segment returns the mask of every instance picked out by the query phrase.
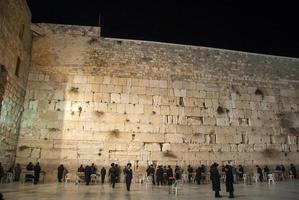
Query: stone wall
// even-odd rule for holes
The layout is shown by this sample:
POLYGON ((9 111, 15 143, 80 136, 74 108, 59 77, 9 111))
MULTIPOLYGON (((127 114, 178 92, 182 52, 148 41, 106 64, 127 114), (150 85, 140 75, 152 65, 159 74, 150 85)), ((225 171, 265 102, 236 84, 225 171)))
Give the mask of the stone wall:
POLYGON ((10 166, 14 164, 16 152, 16 148, 19 132, 21 117, 23 110, 23 105, 30 64, 31 52, 31 32, 30 28, 31 22, 31 14, 24 0, 0 0, 0 59, 1 73, 0 100, 0 161, 6 169, 10 166))
POLYGON ((144 167, 149 163, 189 165, 208 164, 214 161, 223 162, 231 161, 236 164, 251 166, 255 164, 265 164, 292 163, 299 164, 298 150, 299 72, 299 60, 295 59, 262 55, 208 48, 140 41, 100 38, 97 28, 46 24, 36 24, 35 28, 39 35, 33 39, 32 61, 24 107, 25 108, 18 147, 17 160, 23 164, 39 161, 48 173, 49 180, 55 178, 55 170, 60 163, 65 164, 69 170, 76 170, 79 164, 89 164, 93 162, 99 165, 109 165, 112 161, 123 165, 129 162, 144 167))

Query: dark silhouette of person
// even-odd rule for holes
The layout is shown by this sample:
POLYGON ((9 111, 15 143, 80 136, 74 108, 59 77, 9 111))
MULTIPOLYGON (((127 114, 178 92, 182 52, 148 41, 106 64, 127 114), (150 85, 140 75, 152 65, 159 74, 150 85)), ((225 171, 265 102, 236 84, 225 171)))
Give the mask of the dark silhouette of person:
POLYGON ((85 170, 82 164, 81 164, 77 171, 78 172, 84 172, 85 170))
POLYGON ((64 167, 62 164, 58 167, 58 171, 57 176, 59 182, 62 182, 63 177, 64 173, 64 167))
POLYGON ((297 177, 297 172, 295 167, 294 164, 290 164, 289 173, 290 175, 294 175, 295 180, 297 177))
POLYGON ((198 185, 200 185, 201 177, 202 170, 200 166, 196 169, 196 174, 195 179, 198 185))
MULTIPOLYGON (((0 193, 0 200, 4 200, 3 195, 4 194, 0 193)), ((0 162, 0 164, 1 164, 1 163, 0 162)))
POLYGON ((96 174, 97 170, 96 166, 95 166, 93 162, 90 168, 91 168, 91 174, 96 174))
POLYGON ((87 165, 84 170, 85 179, 86 185, 90 185, 89 184, 91 180, 92 169, 91 168, 89 165, 87 165))
POLYGON ((110 183, 111 181, 112 188, 115 188, 115 186, 117 175, 117 170, 114 163, 112 163, 111 166, 110 170, 109 168, 108 176, 110 176, 110 181, 111 179, 110 183))
POLYGON ((174 179, 173 175, 173 171, 170 165, 168 165, 167 174, 168 185, 171 185, 173 183, 174 179))
POLYGON ((239 165, 238 171, 239 179, 241 180, 243 177, 244 173, 244 169, 242 165, 239 165))
POLYGON ((191 183, 192 176, 193 172, 193 169, 189 164, 187 168, 188 174, 188 182, 191 183))
POLYGON ((227 165, 225 166, 226 182, 226 192, 229 192, 229 198, 234 198, 234 193, 233 195, 234 189, 233 184, 234 180, 233 171, 233 167, 231 165, 227 165))
POLYGON ((175 179, 178 180, 180 179, 181 174, 181 170, 179 166, 177 164, 175 167, 175 179))
POLYGON ((167 169, 165 165, 163 168, 163 184, 167 184, 168 180, 167 173, 167 169))
POLYGON ((256 165, 257 172, 259 175, 259 179, 261 183, 263 180, 263 173, 261 167, 258 165, 256 165))
POLYGON ((152 184, 155 185, 155 169, 153 165, 150 165, 149 169, 148 170, 148 176, 151 176, 152 178, 152 184))
POLYGON ((26 170, 29 171, 33 171, 34 169, 34 164, 33 166, 32 162, 28 162, 30 163, 26 166, 26 170))
POLYGON ((105 167, 102 167, 101 172, 100 170, 101 175, 101 179, 102 185, 104 183, 105 179, 106 171, 105 167))
POLYGON ((221 191, 220 182, 220 175, 218 169, 217 170, 218 165, 219 164, 215 163, 211 165, 210 170, 210 178, 212 182, 212 190, 215 191, 215 197, 218 198, 222 197, 219 192, 221 191))
POLYGON ((34 184, 37 184, 39 181, 41 169, 39 162, 37 162, 37 163, 34 167, 34 184))
POLYGON ((264 167, 264 171, 267 176, 269 176, 267 175, 271 172, 270 171, 267 165, 264 167))
POLYGON ((4 169, 1 162, 0 163, 0 183, 2 183, 2 180, 4 176, 4 169))
POLYGON ((156 181, 158 185, 163 185, 163 169, 161 165, 159 165, 156 171, 156 181))
POLYGON ((19 163, 18 162, 14 168, 15 177, 15 181, 19 181, 20 180, 20 176, 22 171, 21 167, 19 163))
POLYGON ((131 167, 131 163, 128 163, 126 167, 124 172, 125 176, 126 185, 127 189, 127 191, 130 191, 131 182, 133 177, 133 173, 131 167))

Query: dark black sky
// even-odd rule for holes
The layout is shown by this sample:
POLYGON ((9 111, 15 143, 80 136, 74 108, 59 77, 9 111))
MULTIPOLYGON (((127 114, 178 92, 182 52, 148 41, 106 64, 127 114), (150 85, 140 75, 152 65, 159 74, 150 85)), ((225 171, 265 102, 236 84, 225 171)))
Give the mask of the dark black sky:
POLYGON ((198 0, 190 1, 170 1, 166 3, 162 0, 158 1, 150 0, 140 0, 135 2, 127 0, 118 1, 84 0, 79 1, 63 0, 27 0, 33 16, 33 22, 42 22, 85 25, 98 25, 99 13, 101 13, 102 36, 107 37, 111 37, 137 39, 196 45, 261 53, 295 57, 299 57, 299 32, 297 29, 298 25, 299 13, 295 4, 285 1, 278 3, 263 0, 257 1, 210 0, 202 1, 198 0))

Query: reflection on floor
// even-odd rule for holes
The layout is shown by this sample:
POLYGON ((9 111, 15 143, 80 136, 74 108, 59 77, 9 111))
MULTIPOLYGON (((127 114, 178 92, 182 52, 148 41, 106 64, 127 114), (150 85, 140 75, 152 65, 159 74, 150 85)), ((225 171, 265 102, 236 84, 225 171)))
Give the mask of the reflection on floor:
MULTIPOLYGON (((13 183, 11 184, 4 184, 0 185, 0 192, 2 192, 5 200, 39 200, 43 199, 52 200, 79 200, 100 199, 123 200, 145 200, 182 199, 192 200, 205 199, 213 199, 213 195, 210 184, 199 185, 191 184, 184 184, 179 187, 177 198, 174 194, 169 194, 169 190, 168 186, 156 186, 141 184, 133 184, 131 192, 127 192, 125 188, 125 184, 121 183, 117 184, 115 189, 110 188, 109 184, 99 185, 92 185, 88 186, 84 185, 76 185, 72 183, 65 184, 63 183, 60 184, 56 183, 33 185, 29 183, 23 184, 13 183)), ((279 182, 275 184, 269 185, 266 183, 261 183, 249 185, 241 183, 235 185, 235 195, 237 199, 269 199, 273 200, 290 199, 298 200, 299 194, 299 180, 293 181, 279 182)), ((222 185, 222 189, 221 194, 228 199, 228 195, 225 191, 225 185, 222 185)))

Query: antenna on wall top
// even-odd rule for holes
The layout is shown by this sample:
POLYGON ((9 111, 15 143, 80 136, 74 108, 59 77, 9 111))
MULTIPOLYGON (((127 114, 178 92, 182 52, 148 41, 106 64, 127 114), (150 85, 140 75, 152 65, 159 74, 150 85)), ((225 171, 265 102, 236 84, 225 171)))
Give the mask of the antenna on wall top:
POLYGON ((102 29, 101 24, 101 13, 99 13, 98 21, 99 31, 99 35, 101 38, 101 27, 102 29))

